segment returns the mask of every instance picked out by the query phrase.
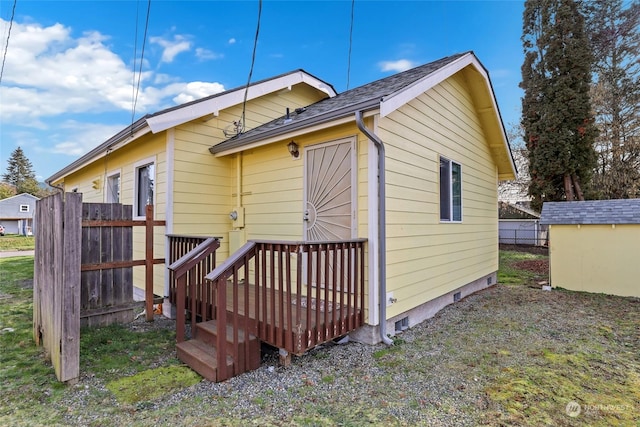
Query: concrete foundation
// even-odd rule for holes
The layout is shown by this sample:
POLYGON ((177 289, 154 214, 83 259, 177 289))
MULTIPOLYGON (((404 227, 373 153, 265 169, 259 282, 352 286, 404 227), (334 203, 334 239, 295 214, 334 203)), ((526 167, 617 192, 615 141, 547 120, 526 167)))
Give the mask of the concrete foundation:
MULTIPOLYGON (((460 299, 483 289, 485 289, 497 283, 497 272, 493 272, 468 284, 403 313, 388 319, 386 323, 386 332, 388 336, 396 336, 395 323, 401 319, 408 318, 408 328, 412 327, 432 317, 441 310, 448 305, 454 303, 454 295, 460 292, 460 299)), ((349 334, 351 340, 372 345, 381 342, 380 333, 380 329, 378 325, 365 325, 349 334)))

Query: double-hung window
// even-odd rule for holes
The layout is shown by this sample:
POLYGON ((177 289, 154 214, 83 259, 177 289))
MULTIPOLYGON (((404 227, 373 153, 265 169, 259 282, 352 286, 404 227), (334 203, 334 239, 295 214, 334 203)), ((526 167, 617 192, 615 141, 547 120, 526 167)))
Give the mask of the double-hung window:
POLYGON ((135 215, 139 217, 144 217, 146 214, 146 205, 154 205, 154 192, 155 170, 155 166, 153 162, 136 167, 135 174, 136 185, 135 190, 135 215))
POLYGON ((462 204, 461 165, 442 156, 440 159, 440 220, 448 222, 462 222, 462 204))

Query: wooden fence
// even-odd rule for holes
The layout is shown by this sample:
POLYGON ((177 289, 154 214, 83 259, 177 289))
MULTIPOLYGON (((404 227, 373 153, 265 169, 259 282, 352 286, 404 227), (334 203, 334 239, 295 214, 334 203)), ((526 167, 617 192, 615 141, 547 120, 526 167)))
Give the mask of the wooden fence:
POLYGON ((81 285, 81 326, 95 326, 129 322, 133 320, 135 305, 133 298, 133 267, 115 267, 133 259, 133 227, 106 225, 115 221, 132 221, 132 206, 119 204, 82 203, 82 219, 85 224, 101 224, 82 226, 81 285))
POLYGON ((33 315, 34 337, 36 344, 43 346, 54 367, 57 378, 63 382, 75 380, 79 375, 80 313, 80 276, 81 248, 81 220, 82 194, 68 193, 65 201, 61 193, 39 200, 36 204, 36 221, 38 225, 35 236, 36 246, 34 262, 34 302, 33 315), (66 266, 76 266, 76 268, 66 268, 66 266))
POLYGON ((102 325, 133 320, 132 266, 146 266, 145 303, 147 320, 153 320, 153 264, 164 263, 164 258, 153 259, 153 236, 154 226, 163 226, 166 222, 153 220, 153 206, 147 206, 146 220, 132 220, 132 207, 115 204, 104 204, 82 203, 82 195, 75 193, 61 193, 39 200, 36 204, 36 218, 37 224, 34 281, 34 336, 37 345, 43 345, 51 360, 59 380, 65 382, 75 380, 79 374, 79 343, 81 322, 87 325, 102 325), (132 226, 145 226, 145 259, 133 260, 132 226))

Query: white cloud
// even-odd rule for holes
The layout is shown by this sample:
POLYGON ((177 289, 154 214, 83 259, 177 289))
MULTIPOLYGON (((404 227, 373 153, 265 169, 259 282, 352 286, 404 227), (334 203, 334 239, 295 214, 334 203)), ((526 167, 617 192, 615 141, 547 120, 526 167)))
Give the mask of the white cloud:
POLYGON ((114 125, 109 125, 93 123, 79 122, 73 120, 69 120, 61 124, 60 129, 62 132, 51 134, 52 144, 48 147, 38 150, 47 152, 72 156, 79 156, 84 154, 117 133, 124 127, 120 124, 114 125))
MULTIPOLYGON (((114 111, 131 110, 134 90, 137 86, 137 76, 134 84, 131 67, 105 44, 109 38, 97 32, 87 32, 76 38, 72 37, 70 28, 57 24, 47 27, 34 23, 25 24, 13 22, 11 44, 8 50, 0 93, 2 104, 0 119, 2 123, 35 127, 43 127, 41 120, 48 117, 55 117, 70 113, 100 113, 114 111)), ((162 107, 170 99, 178 100, 195 99, 201 94, 205 96, 223 90, 223 86, 217 83, 194 82, 190 83, 179 83, 179 78, 149 70, 149 64, 145 60, 141 77, 140 91, 137 96, 136 111, 140 112, 162 107)), ((166 46, 163 54, 164 60, 172 59, 190 43, 181 36, 175 36, 173 42, 158 41, 166 46)), ((0 28, 8 28, 8 22, 0 19, 0 28)))
POLYGON ((172 41, 164 39, 161 37, 152 37, 149 39, 151 43, 159 44, 163 49, 162 57, 161 62, 171 63, 178 54, 187 51, 191 50, 191 42, 187 40, 184 36, 178 35, 174 35, 174 40, 172 41))
MULTIPOLYGON (((225 89, 223 85, 219 83, 197 82, 191 82, 186 84, 182 84, 181 92, 172 99, 177 104, 181 104, 192 101, 224 91, 225 89)), ((173 85, 172 91, 178 85, 173 85)))
POLYGON ((195 53, 197 58, 198 58, 203 61, 206 60, 220 59, 223 58, 223 55, 204 48, 196 48, 195 53))
POLYGON ((235 38, 231 38, 228 40, 228 44, 232 44, 231 45, 236 43, 236 39, 235 38))
POLYGON ((394 61, 383 61, 378 64, 382 72, 392 71, 397 72, 405 71, 418 65, 416 64, 418 63, 405 59, 394 61))
MULTIPOLYGON (((43 27, 33 23, 27 24, 13 23, 11 45, 7 52, 6 62, 0 94, 3 106, 0 112, 1 121, 16 124, 29 124, 41 117, 58 115, 69 112, 103 111, 125 108, 130 108, 132 92, 132 73, 120 57, 111 51, 104 43, 106 37, 96 32, 88 32, 76 39, 72 38, 69 29, 59 24, 43 27)), ((149 72, 143 72, 143 79, 149 78, 149 72)), ((6 21, 0 23, 5 26, 6 21)))

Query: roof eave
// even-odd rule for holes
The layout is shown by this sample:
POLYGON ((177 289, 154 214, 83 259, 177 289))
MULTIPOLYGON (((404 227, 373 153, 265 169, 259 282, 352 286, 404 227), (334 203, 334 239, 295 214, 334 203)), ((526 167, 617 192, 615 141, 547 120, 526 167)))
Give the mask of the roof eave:
POLYGON ((174 108, 151 116, 147 120, 152 131, 156 133, 211 114, 217 116, 221 110, 243 103, 246 89, 248 101, 276 91, 292 87, 297 84, 304 83, 332 97, 336 96, 335 89, 329 84, 302 70, 297 71, 251 85, 247 88, 243 87, 221 93, 217 96, 187 105, 182 108, 174 108))
POLYGON ((53 183, 60 180, 79 169, 89 161, 94 161, 105 155, 108 150, 111 150, 124 143, 128 143, 150 132, 151 130, 147 123, 147 116, 139 119, 134 123, 116 134, 103 143, 79 158, 44 181, 49 185, 54 187, 53 183))
POLYGON ((220 143, 209 148, 210 152, 218 157, 229 155, 242 151, 249 146, 254 147, 257 145, 266 145, 277 139, 282 139, 295 132, 300 131, 316 126, 333 122, 349 116, 357 111, 367 112, 379 108, 381 102, 377 99, 371 99, 361 103, 349 106, 302 120, 298 120, 292 123, 282 127, 272 129, 255 135, 240 139, 235 143, 231 140, 220 143), (260 142, 264 143, 256 144, 260 142))
MULTIPOLYGON (((484 66, 478 59, 473 52, 468 52, 457 59, 447 64, 412 84, 383 98, 380 104, 380 113, 383 118, 399 108, 442 82, 453 75, 470 66, 479 74, 484 82, 491 99, 491 106, 495 116, 495 121, 492 125, 497 127, 497 131, 500 141, 497 143, 505 150, 505 154, 508 154, 509 167, 498 171, 498 177, 500 181, 517 179, 517 169, 506 133, 491 81, 488 72, 484 66)), ((483 120, 492 120, 489 118, 483 118, 483 120)))

